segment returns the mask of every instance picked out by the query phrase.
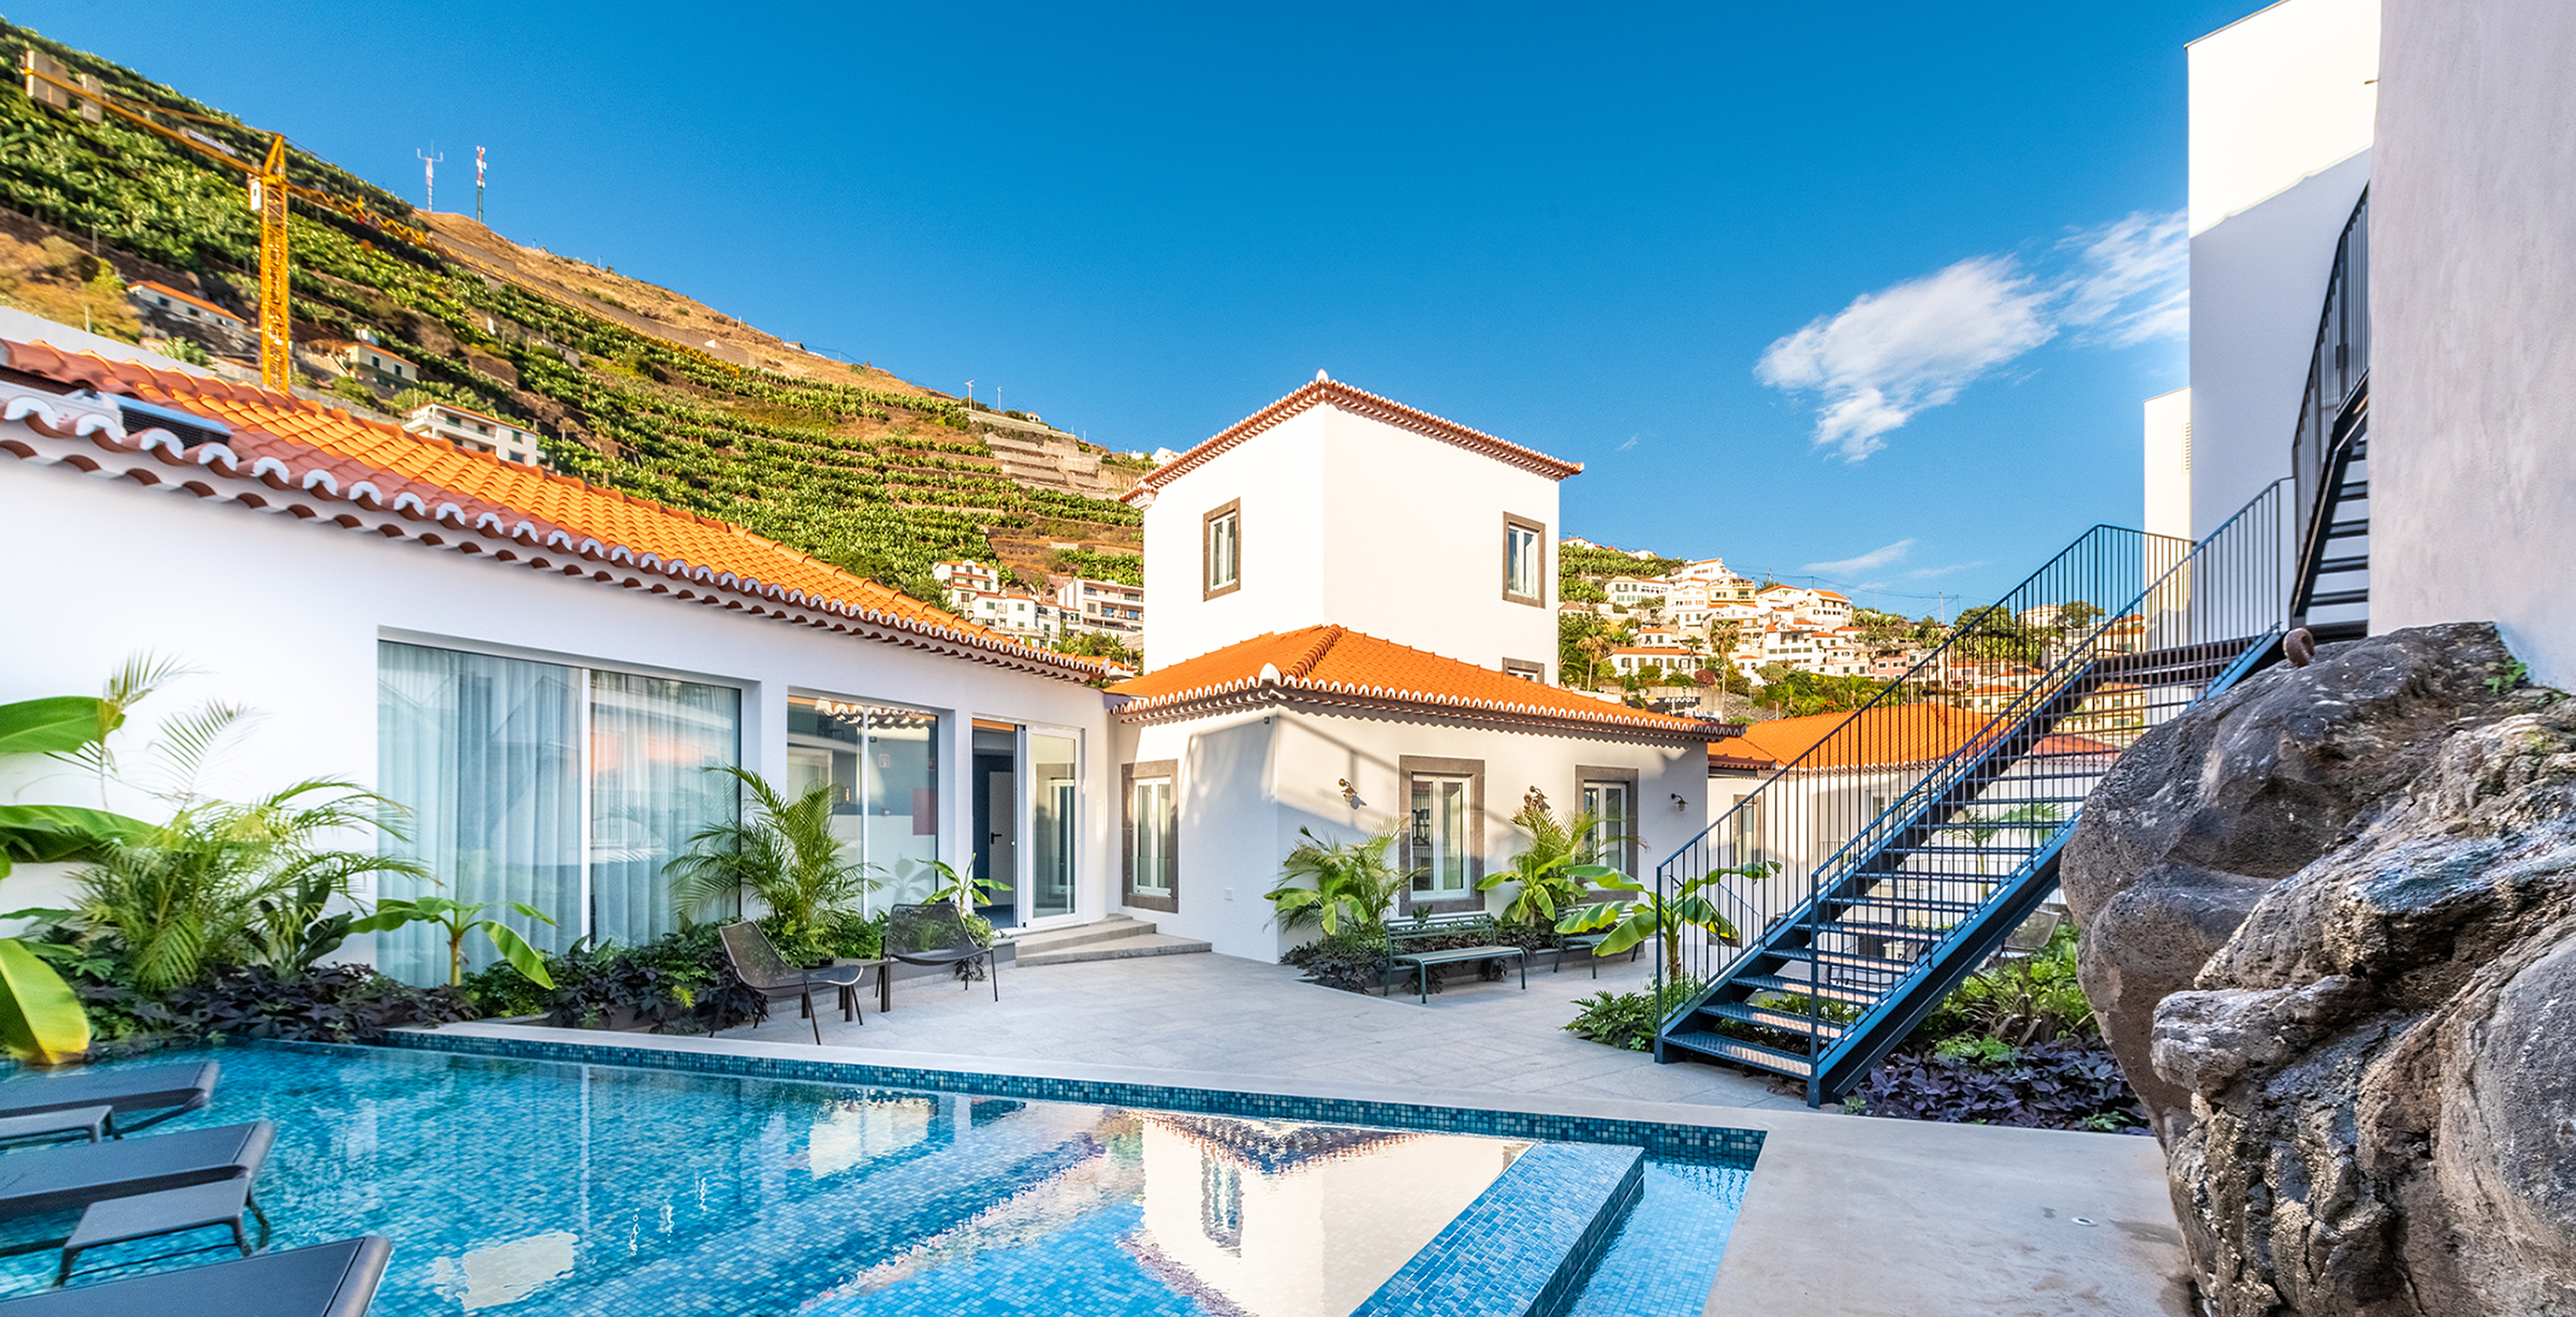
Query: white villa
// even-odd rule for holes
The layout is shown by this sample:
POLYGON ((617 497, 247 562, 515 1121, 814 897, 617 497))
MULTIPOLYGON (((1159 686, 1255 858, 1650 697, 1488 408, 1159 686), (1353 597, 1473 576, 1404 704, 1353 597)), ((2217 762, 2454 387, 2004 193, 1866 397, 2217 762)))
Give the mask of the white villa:
MULTIPOLYGON (((1146 480, 1148 566, 1167 599, 1157 650, 1186 658, 1104 696, 1102 667, 978 625, 730 526, 332 408, 217 379, 125 345, 19 317, 0 353, 0 531, 26 616, 78 619, 15 651, 12 697, 90 692, 130 654, 181 658, 197 673, 140 721, 220 698, 260 715, 205 789, 241 797, 316 775, 356 781, 407 806, 412 847, 463 901, 530 903, 555 925, 508 917, 538 946, 651 939, 678 921, 662 869, 698 829, 739 807, 718 767, 740 765, 797 789, 820 778, 838 787, 845 844, 889 879, 876 903, 920 898, 942 860, 994 883, 988 917, 1020 928, 1076 925, 1132 910, 1231 953, 1275 960, 1283 944, 1261 899, 1302 825, 1343 838, 1408 825, 1405 860, 1428 874, 1410 905, 1456 910, 1508 899, 1473 884, 1516 848, 1508 820, 1530 788, 1610 814, 1631 848, 1674 845, 1701 827, 1706 733, 1698 722, 1618 706, 1542 684, 1555 644, 1548 542, 1559 480, 1580 468, 1322 380, 1178 458, 1146 480), (1399 558, 1420 588, 1384 593, 1371 566, 1399 558)), ((39 768, 6 784, 25 802, 98 803, 96 782, 39 768)), ((437 971, 426 937, 348 948, 414 980, 437 971)), ((18 876, 22 905, 47 905, 68 878, 60 866, 26 865, 18 876)))
POLYGON ((1581 468, 1317 375, 1318 379, 1148 474, 1128 500, 1145 508, 1147 586, 1156 599, 1155 669, 1115 687, 1122 823, 1120 902, 1224 953, 1274 960, 1287 943, 1260 897, 1303 828, 1332 841, 1396 831, 1400 865, 1418 872, 1399 909, 1420 912, 1499 908, 1508 891, 1478 892, 1477 883, 1519 848, 1510 818, 1534 789, 1559 809, 1584 808, 1609 820, 1630 871, 1705 826, 1707 724, 1602 701, 1546 683, 1557 644, 1550 539, 1558 518, 1558 483, 1581 468), (1386 589, 1388 562, 1404 562, 1403 590, 1386 589))

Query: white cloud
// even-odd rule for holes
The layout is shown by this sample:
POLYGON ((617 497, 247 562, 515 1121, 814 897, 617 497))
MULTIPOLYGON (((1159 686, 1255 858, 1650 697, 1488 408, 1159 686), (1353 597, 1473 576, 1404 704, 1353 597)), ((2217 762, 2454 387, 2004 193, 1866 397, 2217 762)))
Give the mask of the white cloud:
POLYGON ((1803 570, 1821 575, 1843 577, 1871 571, 1903 559, 1917 541, 1910 537, 1848 559, 1804 564, 1803 570))
POLYGON ((2047 341, 2055 332, 2044 311, 2052 292, 2038 286, 2009 255, 1965 260, 1932 274, 1857 297, 1849 306, 1771 344, 1756 364, 1757 379, 1776 388, 1821 396, 1814 442, 1834 446, 1846 461, 1857 461, 1884 446, 1879 436, 1900 426, 1922 409, 1949 402, 1964 386, 1995 367, 2047 341))
POLYGON ((2121 348, 2160 338, 2184 336, 2188 328, 2188 238, 2184 212, 2161 215, 2139 213, 2066 239, 2058 246, 2078 251, 2081 270, 2066 284, 2067 300, 2059 319, 2065 324, 2085 329, 2085 338, 2121 348))
POLYGON ((1911 570, 1907 574, 1910 579, 1927 579, 1940 577, 1971 568, 1986 565, 1986 560, 1978 560, 1973 562, 1954 563, 1938 567, 1911 570))
POLYGON ((2188 312, 2188 246, 2183 213, 2140 213, 2068 237, 2054 246, 2048 268, 2034 271, 2011 253, 1976 257, 1854 299, 1848 306, 1770 344, 1755 364, 1756 379, 1785 392, 1817 398, 1814 441, 1854 463, 1885 447, 1884 436, 1926 409, 1952 402, 1967 385, 2068 330, 2081 342, 2121 348, 2186 332, 2188 312))
POLYGON ((1626 451, 1635 448, 1640 440, 1640 436, 1632 435, 1628 439, 1616 446, 1615 451, 1626 451))

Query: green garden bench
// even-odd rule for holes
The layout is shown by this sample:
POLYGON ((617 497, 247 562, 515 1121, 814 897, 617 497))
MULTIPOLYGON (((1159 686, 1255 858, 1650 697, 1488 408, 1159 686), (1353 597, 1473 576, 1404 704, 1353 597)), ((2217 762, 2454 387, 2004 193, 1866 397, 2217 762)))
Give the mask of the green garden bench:
POLYGON ((1464 912, 1457 914, 1427 916, 1389 929, 1390 966, 1411 968, 1417 976, 1421 1004, 1427 1005, 1429 976, 1434 966, 1516 957, 1519 965, 1522 991, 1527 991, 1528 949, 1500 944, 1433 950, 1406 951, 1407 942, 1417 943, 1452 933, 1458 926, 1482 922, 1487 917, 1480 912, 1464 912))

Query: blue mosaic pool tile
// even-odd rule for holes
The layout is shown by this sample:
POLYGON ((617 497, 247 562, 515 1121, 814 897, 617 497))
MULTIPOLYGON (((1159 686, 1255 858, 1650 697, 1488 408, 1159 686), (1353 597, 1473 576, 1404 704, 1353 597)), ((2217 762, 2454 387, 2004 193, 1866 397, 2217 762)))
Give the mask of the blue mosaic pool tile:
POLYGON ((1567 1311, 1641 1193, 1646 1158, 1636 1149, 1602 1145, 1542 1144, 1529 1148, 1463 1212, 1353 1313, 1352 1317, 1558 1317, 1567 1311))
POLYGON ((802 1082, 930 1090, 988 1097, 1202 1113, 1257 1119, 1352 1125, 1544 1141, 1623 1145, 1644 1150, 1650 1157, 1750 1166, 1759 1154, 1764 1136, 1759 1130, 1439 1106, 1415 1103, 1248 1093, 1183 1086, 1005 1075, 967 1071, 918 1069, 855 1061, 763 1057, 527 1038, 504 1038, 399 1030, 383 1037, 388 1046, 528 1060, 618 1066, 802 1082))

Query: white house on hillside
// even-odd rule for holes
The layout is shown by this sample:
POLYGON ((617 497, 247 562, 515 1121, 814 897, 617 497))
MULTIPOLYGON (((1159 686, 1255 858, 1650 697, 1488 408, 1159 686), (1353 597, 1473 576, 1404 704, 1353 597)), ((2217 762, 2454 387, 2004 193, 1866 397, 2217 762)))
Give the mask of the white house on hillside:
POLYGON ((1291 943, 1262 899, 1303 829, 1332 841, 1393 832, 1398 864, 1413 874, 1401 911, 1497 910, 1513 893, 1477 885, 1526 843, 1510 820, 1533 791, 1557 808, 1601 814, 1610 861, 1633 872, 1704 826, 1707 724, 1603 701, 1546 683, 1557 642, 1549 557, 1559 481, 1581 468, 1318 376, 1314 382, 1150 473, 1129 500, 1146 506, 1146 573, 1157 603, 1149 673, 1113 687, 1122 811, 1120 900, 1167 932, 1209 941, 1218 951, 1272 961, 1291 943))

